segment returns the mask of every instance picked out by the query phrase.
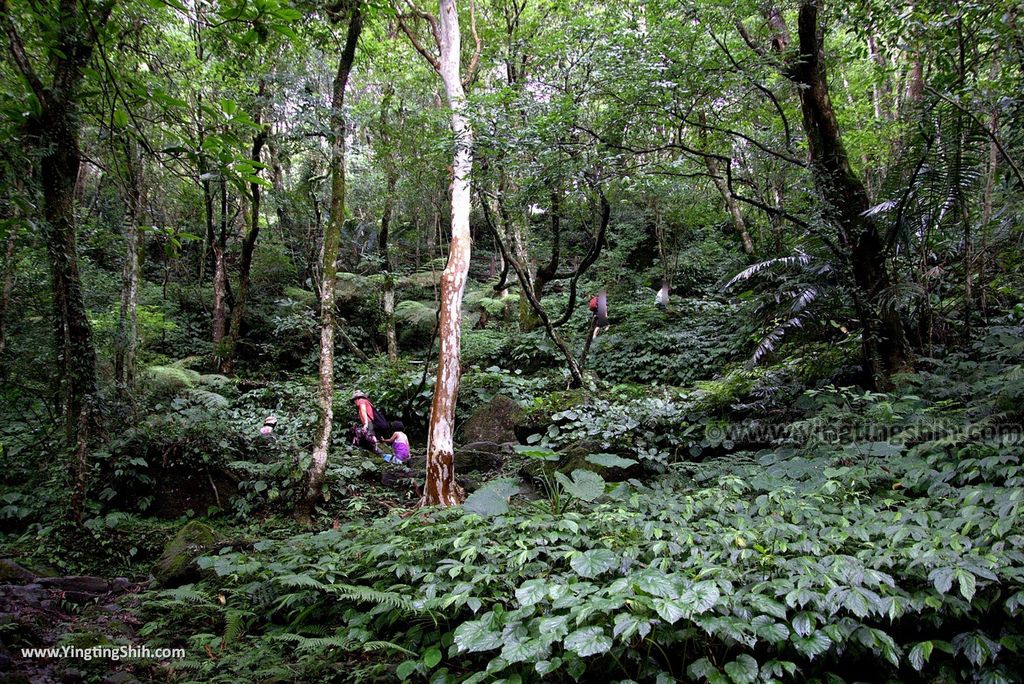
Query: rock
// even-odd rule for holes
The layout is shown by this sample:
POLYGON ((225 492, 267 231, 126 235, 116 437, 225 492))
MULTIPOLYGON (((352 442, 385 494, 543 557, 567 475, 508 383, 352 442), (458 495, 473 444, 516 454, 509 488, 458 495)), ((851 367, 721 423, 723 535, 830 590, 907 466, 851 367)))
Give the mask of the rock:
POLYGON ((502 443, 516 440, 515 426, 521 420, 523 411, 513 399, 498 395, 476 410, 463 424, 461 430, 461 435, 463 443, 482 442, 502 443))
POLYGON ((42 585, 35 583, 30 584, 10 586, 4 588, 4 592, 5 598, 29 607, 39 607, 46 593, 42 585))
POLYGON ((505 459, 514 452, 508 445, 486 441, 479 441, 470 443, 456 449, 455 458, 456 473, 470 471, 485 472, 499 469, 503 464, 505 459))
POLYGON ((544 433, 552 423, 554 415, 587 403, 591 398, 590 392, 583 389, 573 389, 553 392, 545 397, 537 399, 531 407, 522 413, 514 428, 515 436, 519 443, 528 444, 528 439, 531 435, 544 433))
POLYGON ((107 579, 90 576, 66 576, 68 577, 40 578, 37 582, 43 586, 57 591, 94 595, 107 593, 110 589, 110 584, 107 579))
POLYGON ((159 585, 165 587, 175 587, 198 579, 199 570, 195 560, 211 549, 215 543, 216 537, 212 528, 205 524, 197 521, 190 521, 167 543, 160 557, 152 568, 153 575, 159 585))
POLYGON ((85 681, 85 677, 81 671, 73 668, 69 668, 64 670, 60 677, 62 681, 68 684, 74 684, 85 681))
POLYGON ((131 672, 119 671, 110 674, 103 680, 103 684, 134 684, 140 682, 131 672))
POLYGON ((132 588, 132 583, 127 577, 116 577, 110 584, 110 591, 118 593, 123 593, 128 591, 132 588))
POLYGON ((0 584, 19 584, 31 582, 38 576, 35 573, 21 566, 9 559, 0 559, 0 584))

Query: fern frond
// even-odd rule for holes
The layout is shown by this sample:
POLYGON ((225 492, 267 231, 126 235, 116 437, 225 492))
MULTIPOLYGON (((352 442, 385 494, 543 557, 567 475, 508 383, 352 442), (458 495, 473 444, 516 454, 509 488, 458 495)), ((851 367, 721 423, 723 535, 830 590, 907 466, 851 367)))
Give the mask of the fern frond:
POLYGON ((215 392, 199 389, 193 389, 189 392, 189 396, 193 401, 209 410, 228 407, 230 404, 229 400, 223 396, 215 392))
POLYGON ((414 658, 418 658, 420 654, 389 641, 379 640, 377 641, 370 641, 363 644, 363 649, 366 651, 371 651, 394 650, 414 658))
POLYGON ((808 265, 812 260, 811 256, 805 253, 800 252, 795 255, 776 258, 760 262, 752 265, 743 270, 731 278, 722 289, 727 290, 735 284, 749 279, 764 271, 779 268, 790 267, 799 265, 804 266, 808 265))
POLYGON ((330 592, 336 594, 339 598, 377 605, 383 605, 396 610, 410 611, 414 609, 411 598, 395 592, 375 590, 369 587, 343 584, 334 584, 327 587, 330 592))

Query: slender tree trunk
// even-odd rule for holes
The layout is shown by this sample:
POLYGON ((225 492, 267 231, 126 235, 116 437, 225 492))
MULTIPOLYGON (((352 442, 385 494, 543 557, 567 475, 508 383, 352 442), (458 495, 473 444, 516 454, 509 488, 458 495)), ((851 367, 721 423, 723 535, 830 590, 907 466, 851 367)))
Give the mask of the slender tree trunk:
MULTIPOLYGON (((250 276, 255 247, 260 229, 260 216, 262 192, 261 185, 255 181, 249 184, 250 192, 250 203, 249 226, 242 243, 238 285, 234 306, 232 307, 228 334, 225 341, 221 367, 221 373, 229 374, 233 372, 235 363, 238 343, 241 337, 241 328, 246 304, 249 296, 251 280, 250 276)), ((254 136, 250 159, 259 164, 261 153, 269 135, 269 125, 266 125, 254 136)), ((261 119, 258 114, 255 122, 260 123, 261 119)), ((253 173, 259 174, 258 167, 253 173)), ((261 83, 261 96, 263 88, 261 83)))
POLYGON ((559 349, 565 359, 570 375, 569 388, 582 387, 583 379, 581 369, 568 345, 557 331, 543 307, 530 280, 530 274, 522 265, 517 257, 512 254, 501 237, 499 228, 493 224, 490 214, 490 210, 485 207, 485 216, 503 257, 516 273, 525 299, 530 306, 534 314, 542 324, 548 336, 559 349))
POLYGON ((884 245, 873 219, 864 215, 869 206, 869 199, 863 185, 851 169, 830 98, 824 58, 823 35, 818 23, 819 0, 802 0, 798 17, 799 59, 790 66, 789 76, 798 88, 813 177, 817 189, 828 205, 830 217, 838 226, 841 245, 848 249, 855 285, 854 302, 862 325, 863 359, 867 378, 872 384, 886 386, 891 374, 910 368, 910 356, 903 325, 898 313, 878 304, 879 298, 892 283, 885 261, 884 245))
POLYGON ((395 300, 395 285, 390 252, 389 231, 394 208, 394 198, 397 181, 397 175, 394 170, 389 168, 386 183, 386 193, 382 215, 379 237, 379 247, 383 264, 384 284, 382 298, 384 325, 388 359, 392 362, 397 361, 397 339, 394 314, 395 300))
POLYGON ((134 383, 136 358, 138 345, 138 300, 142 254, 142 238, 139 224, 142 214, 142 160, 134 144, 125 144, 125 162, 126 173, 124 195, 125 258, 122 273, 122 282, 115 362, 115 380, 120 394, 127 395, 134 383))
POLYGON ((306 491, 296 510, 297 518, 310 523, 315 505, 321 500, 323 480, 326 469, 333 424, 335 321, 335 295, 337 264, 341 234, 345 216, 345 190, 346 125, 344 113, 344 95, 354 61, 356 47, 362 28, 361 8, 357 3, 350 12, 346 40, 334 79, 330 120, 332 134, 331 145, 331 196, 329 220, 324 230, 322 253, 322 272, 320 278, 320 354, 318 400, 319 413, 310 466, 307 472, 306 491))
POLYGON ((6 242, 4 269, 2 281, 0 288, 0 379, 6 378, 6 365, 4 357, 6 345, 6 321, 14 282, 15 264, 16 231, 12 225, 9 230, 6 242))
MULTIPOLYGON (((733 196, 729 188, 726 179, 722 173, 718 160, 705 154, 704 161, 708 172, 725 203, 733 224, 734 229, 741 240, 744 253, 748 255, 755 255, 755 249, 737 200, 733 196)), ((706 149, 707 128, 701 128, 702 143, 706 149)), ((706 117, 702 111, 699 118, 702 126, 706 125, 706 117)))
POLYGON ((460 361, 462 304, 471 254, 471 239, 469 219, 471 206, 470 182, 473 134, 469 120, 465 113, 465 94, 461 79, 460 49, 461 43, 459 20, 455 0, 439 0, 439 69, 451 111, 451 123, 455 139, 451 201, 452 233, 447 264, 441 276, 438 367, 432 404, 427 444, 426 481, 421 504, 449 506, 461 503, 465 493, 455 480, 454 463, 454 417, 461 375, 460 361))
POLYGON ((738 202, 733 198, 732 194, 729 190, 727 182, 720 170, 717 159, 705 155, 704 160, 709 174, 722 197, 732 220, 733 226, 741 240, 744 253, 748 255, 755 255, 754 245, 748 230, 738 202))
POLYGON ((214 260, 213 289, 212 338, 215 355, 219 357, 223 352, 222 342, 226 332, 227 318, 227 276, 225 256, 227 237, 227 212, 228 208, 226 179, 222 177, 220 181, 220 227, 219 236, 213 241, 212 248, 214 260))

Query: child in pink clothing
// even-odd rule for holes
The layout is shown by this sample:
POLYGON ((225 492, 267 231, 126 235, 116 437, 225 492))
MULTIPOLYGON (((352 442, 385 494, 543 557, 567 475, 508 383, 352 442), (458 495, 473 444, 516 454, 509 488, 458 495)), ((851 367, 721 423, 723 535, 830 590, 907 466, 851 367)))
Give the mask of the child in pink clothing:
POLYGON ((389 457, 385 455, 385 460, 389 462, 400 463, 406 463, 410 458, 410 447, 408 438, 404 432, 396 431, 391 437, 383 440, 382 441, 391 445, 393 450, 393 456, 389 457))

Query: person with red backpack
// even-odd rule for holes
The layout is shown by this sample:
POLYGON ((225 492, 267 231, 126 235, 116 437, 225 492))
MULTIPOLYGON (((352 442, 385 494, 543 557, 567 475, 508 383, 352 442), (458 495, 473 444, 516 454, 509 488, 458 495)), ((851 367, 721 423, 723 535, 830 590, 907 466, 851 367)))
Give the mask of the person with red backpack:
POLYGON ((596 338, 598 334, 607 330, 609 326, 607 302, 607 293, 602 290, 597 294, 591 296, 588 306, 593 315, 593 338, 596 338))
POLYGON ((379 435, 382 440, 384 435, 391 435, 404 429, 404 425, 399 421, 389 421, 381 411, 375 409, 367 395, 361 391, 357 391, 352 394, 352 400, 356 408, 359 422, 350 429, 352 437, 352 444, 373 452, 379 456, 384 456, 384 452, 378 447, 379 435))

